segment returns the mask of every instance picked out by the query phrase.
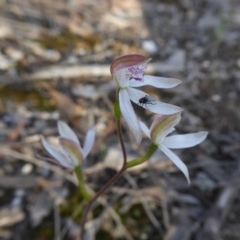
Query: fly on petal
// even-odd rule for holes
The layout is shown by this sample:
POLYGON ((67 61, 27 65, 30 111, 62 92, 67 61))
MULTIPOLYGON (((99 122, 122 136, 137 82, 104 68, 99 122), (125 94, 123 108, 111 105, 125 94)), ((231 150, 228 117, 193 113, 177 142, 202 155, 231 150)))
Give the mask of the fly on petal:
POLYGON ((152 104, 152 105, 156 104, 156 98, 152 96, 146 95, 145 96, 139 99, 139 104, 140 106, 144 106, 145 105, 147 109, 147 104, 152 104))

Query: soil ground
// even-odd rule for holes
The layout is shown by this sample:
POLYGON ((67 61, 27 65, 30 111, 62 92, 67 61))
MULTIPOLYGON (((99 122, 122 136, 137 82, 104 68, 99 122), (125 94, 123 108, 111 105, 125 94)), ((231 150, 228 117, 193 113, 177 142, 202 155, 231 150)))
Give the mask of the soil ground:
MULTIPOLYGON (((79 224, 85 203, 78 194, 75 178, 69 173, 38 158, 45 155, 39 141, 42 134, 50 141, 56 143, 58 134, 56 126, 58 119, 65 120, 77 133, 83 143, 86 130, 95 125, 97 130, 97 141, 92 152, 84 165, 86 182, 92 190, 97 191, 114 175, 121 165, 122 157, 116 131, 112 108, 116 90, 116 86, 111 77, 109 68, 112 61, 122 55, 132 53, 142 54, 152 59, 147 70, 150 74, 181 79, 183 84, 168 90, 144 88, 146 92, 165 102, 177 105, 183 108, 182 120, 176 128, 177 133, 187 133, 205 130, 210 132, 206 141, 197 147, 176 152, 188 166, 192 183, 189 186, 180 171, 163 155, 159 152, 146 164, 127 172, 117 183, 100 198, 89 217, 87 227, 89 235, 86 239, 183 240, 240 240, 240 110, 240 5, 238 0, 161 0, 125 0, 121 1, 113 0, 104 1, 64 0, 53 2, 45 0, 0 0, 0 175, 0 239, 9 240, 21 240, 78 239, 80 229, 79 224)), ((124 138, 129 159, 140 156, 145 152, 149 145, 148 139, 144 138, 141 145, 137 146, 123 121, 124 138)), ((150 125, 154 115, 135 105, 136 111, 141 120, 150 125)))

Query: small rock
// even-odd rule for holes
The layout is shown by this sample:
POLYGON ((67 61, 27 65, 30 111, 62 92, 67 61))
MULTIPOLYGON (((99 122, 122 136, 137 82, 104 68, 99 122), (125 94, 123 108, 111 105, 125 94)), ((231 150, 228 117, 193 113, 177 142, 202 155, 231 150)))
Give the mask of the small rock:
POLYGON ((23 175, 27 175, 31 173, 33 169, 33 165, 29 163, 26 164, 22 167, 21 172, 23 175))
POLYGON ((196 47, 193 51, 191 55, 193 58, 198 59, 202 57, 204 53, 204 49, 201 47, 196 47))
POLYGON ((46 192, 41 192, 40 194, 36 196, 35 201, 30 205, 29 209, 31 221, 32 226, 35 227, 39 225, 42 221, 45 216, 49 215, 53 205, 53 201, 48 195, 46 192))
MULTIPOLYGON (((104 160, 104 163, 106 167, 113 169, 117 171, 119 171, 121 169, 122 165, 122 152, 119 147, 110 147, 108 151, 106 156, 104 160)), ((136 158, 136 156, 132 156, 128 155, 128 159, 132 159, 136 158)))
POLYGON ((154 41, 152 40, 146 40, 142 42, 142 48, 147 52, 151 54, 156 54, 158 51, 158 47, 154 41))
POLYGON ((211 64, 210 61, 206 60, 202 62, 202 66, 204 69, 208 69, 209 68, 211 64))
POLYGON ((50 49, 51 50, 45 50, 43 56, 46 60, 52 61, 54 62, 60 60, 61 56, 61 55, 58 51, 50 49))
POLYGON ((215 95, 211 95, 213 96, 211 97, 214 102, 220 102, 222 98, 220 95, 216 94, 213 94, 215 95))
POLYGON ((240 11, 239 10, 237 11, 233 14, 232 19, 233 23, 237 25, 240 25, 240 11))
POLYGON ((199 19, 197 26, 198 28, 203 30, 208 29, 212 29, 218 27, 220 23, 220 19, 214 16, 213 16, 211 12, 208 12, 199 19))
POLYGON ((24 220, 25 218, 25 213, 18 207, 4 207, 0 209, 0 227, 6 227, 11 226, 15 224, 24 220))
POLYGON ((12 29, 8 26, 4 24, 0 23, 0 39, 3 39, 11 36, 12 34, 11 30, 9 29, 12 29))
POLYGON ((216 187, 216 183, 210 178, 208 174, 201 172, 197 174, 195 179, 193 180, 194 184, 195 184, 203 191, 211 191, 216 187))
POLYGON ((66 61, 67 63, 71 64, 75 64, 79 62, 79 59, 75 56, 69 56, 66 61))
POLYGON ((104 160, 104 164, 105 163, 107 167, 114 169, 117 171, 119 171, 121 169, 122 165, 122 161, 118 160, 121 159, 122 159, 122 153, 120 149, 118 148, 113 148, 113 147, 109 149, 106 156, 104 160))
POLYGON ((239 58, 236 63, 239 68, 240 68, 240 58, 239 58))
POLYGON ((21 207, 20 206, 22 203, 23 196, 25 195, 25 191, 21 189, 17 189, 14 194, 15 196, 11 203, 11 206, 17 207, 21 207))
POLYGON ((177 49, 169 59, 168 62, 175 63, 177 63, 181 65, 184 63, 185 63, 186 53, 184 50, 178 49, 178 51, 177 49))
POLYGON ((237 31, 233 31, 228 34, 226 34, 225 38, 225 42, 226 42, 228 46, 233 47, 238 44, 240 37, 240 33, 237 31))
POLYGON ((8 47, 5 51, 5 54, 10 58, 15 61, 17 61, 21 60, 24 56, 23 52, 19 50, 12 47, 8 47))
POLYGON ((12 60, 0 53, 0 70, 6 70, 12 67, 14 64, 12 60))

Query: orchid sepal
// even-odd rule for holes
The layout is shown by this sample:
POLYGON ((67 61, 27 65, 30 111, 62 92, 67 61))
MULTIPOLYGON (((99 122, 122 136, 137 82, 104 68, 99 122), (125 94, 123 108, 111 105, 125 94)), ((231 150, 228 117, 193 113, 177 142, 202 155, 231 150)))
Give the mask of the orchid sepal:
POLYGON ((177 113, 172 115, 160 115, 155 119, 151 125, 149 130, 144 123, 140 123, 141 128, 151 140, 153 144, 157 145, 160 150, 180 169, 185 176, 190 185, 189 173, 186 165, 182 161, 175 153, 170 150, 170 148, 174 149, 178 149, 192 147, 198 145, 206 139, 208 132, 204 131, 199 132, 195 133, 180 135, 175 135, 167 137, 167 135, 174 131, 175 129, 174 127, 178 124, 181 119, 181 113, 177 113))
POLYGON ((93 146, 95 138, 95 131, 91 128, 87 133, 87 135, 85 140, 84 147, 82 148, 78 139, 76 135, 70 127, 65 123, 61 121, 58 121, 58 130, 60 134, 59 141, 60 148, 59 150, 54 147, 49 143, 48 143, 42 135, 41 140, 41 142, 43 147, 50 156, 54 158, 53 162, 57 162, 60 165, 70 170, 74 170, 77 167, 81 165, 93 146))

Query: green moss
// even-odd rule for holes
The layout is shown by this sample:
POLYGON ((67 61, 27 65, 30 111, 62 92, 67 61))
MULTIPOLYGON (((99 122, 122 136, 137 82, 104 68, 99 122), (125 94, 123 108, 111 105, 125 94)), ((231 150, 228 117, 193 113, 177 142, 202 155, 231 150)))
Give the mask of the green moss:
POLYGON ((53 226, 49 226, 48 224, 41 224, 40 226, 33 231, 31 238, 32 239, 44 240, 49 239, 54 239, 54 235, 53 226))
POLYGON ((48 111, 52 111, 56 109, 56 106, 54 102, 49 100, 47 97, 43 97, 41 93, 38 91, 36 86, 32 86, 32 88, 27 87, 29 86, 28 82, 24 84, 26 85, 22 84, 20 86, 16 85, 8 85, 1 88, 0 89, 0 102, 1 100, 3 106, 7 106, 9 102, 16 104, 16 105, 23 104, 30 108, 48 111))
POLYGON ((60 210, 62 216, 64 216, 68 217, 73 215, 73 218, 76 219, 80 220, 81 219, 77 219, 82 215, 83 211, 83 209, 80 204, 82 203, 83 199, 80 192, 79 192, 77 188, 66 200, 67 204, 63 205, 61 205, 60 210))
POLYGON ((127 228, 130 233, 134 238, 134 239, 138 240, 142 239, 141 236, 142 234, 147 235, 147 239, 158 240, 156 239, 161 239, 163 238, 159 237, 159 233, 155 230, 144 209, 142 205, 138 204, 134 206, 127 213, 127 214, 122 215, 121 218, 123 223, 127 228))
POLYGON ((96 239, 101 240, 112 239, 112 236, 108 233, 106 231, 102 231, 102 230, 98 232, 96 236, 96 239))
MULTIPOLYGON (((127 229, 134 239, 141 240, 143 235, 148 237, 147 239, 155 240, 159 240, 163 239, 161 235, 153 226, 144 209, 142 204, 137 204, 132 207, 126 214, 122 214, 120 210, 121 206, 119 202, 115 202, 112 206, 118 214, 123 224, 127 229)), ((81 204, 83 200, 77 188, 70 196, 66 199, 67 205, 61 206, 60 210, 61 212, 61 216, 67 217, 72 216, 73 212, 75 212, 75 216, 72 218, 78 223, 80 222, 82 213, 83 213, 83 209, 81 204), (81 206, 78 210, 76 214, 76 209, 81 206)), ((109 226, 114 226, 114 222, 113 225, 107 225, 108 227, 103 223, 103 227, 97 234, 97 240, 113 239, 110 231, 109 226)), ((104 206, 98 205, 92 213, 93 220, 97 218, 101 215, 105 208, 104 206)), ((120 240, 125 238, 116 238, 120 240)), ((157 218, 157 214, 155 211, 155 215, 157 218)))
POLYGON ((100 42, 100 40, 99 36, 95 35, 91 35, 87 37, 84 38, 77 35, 73 33, 68 30, 64 30, 61 35, 55 36, 46 36, 42 39, 36 41, 38 42, 45 48, 50 49, 54 49, 59 51, 62 52, 66 51, 69 47, 81 47, 87 50, 92 50, 95 46, 96 44, 100 42))

